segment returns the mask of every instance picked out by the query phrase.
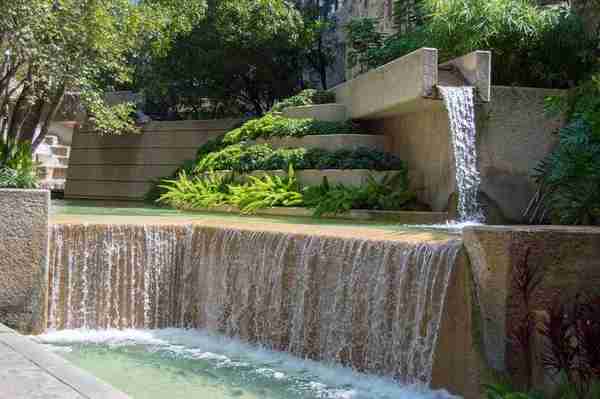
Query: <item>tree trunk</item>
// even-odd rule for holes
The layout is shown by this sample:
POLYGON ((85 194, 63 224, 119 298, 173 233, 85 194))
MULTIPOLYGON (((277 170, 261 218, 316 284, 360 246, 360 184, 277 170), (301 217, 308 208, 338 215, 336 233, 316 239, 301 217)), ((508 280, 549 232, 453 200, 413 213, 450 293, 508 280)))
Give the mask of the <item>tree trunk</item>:
POLYGON ((37 148, 43 141, 47 134, 49 130, 50 125, 54 119, 63 102, 65 96, 66 88, 64 84, 59 87, 59 88, 55 94, 52 98, 49 107, 50 107, 41 126, 40 131, 38 135, 32 144, 32 149, 34 153, 37 148))
POLYGON ((12 112, 12 113, 8 127, 8 138, 19 140, 22 126, 26 119, 31 107, 29 103, 30 98, 34 91, 33 74, 33 68, 31 65, 28 69, 27 75, 24 82, 22 90, 12 112))

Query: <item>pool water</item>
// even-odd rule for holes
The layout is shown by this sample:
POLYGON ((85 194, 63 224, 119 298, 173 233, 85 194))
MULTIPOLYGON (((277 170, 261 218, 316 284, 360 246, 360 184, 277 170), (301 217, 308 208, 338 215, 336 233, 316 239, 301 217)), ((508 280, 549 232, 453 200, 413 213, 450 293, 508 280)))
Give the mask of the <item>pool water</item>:
POLYGON ((50 332, 36 338, 57 353, 81 368, 88 371, 136 399, 152 399, 156 398, 181 399, 199 398, 206 399, 324 399, 443 399, 456 398, 444 391, 435 391, 419 386, 403 386, 388 378, 364 375, 347 368, 296 358, 288 354, 261 349, 233 340, 213 335, 198 330, 164 329, 160 330, 73 330, 50 332))

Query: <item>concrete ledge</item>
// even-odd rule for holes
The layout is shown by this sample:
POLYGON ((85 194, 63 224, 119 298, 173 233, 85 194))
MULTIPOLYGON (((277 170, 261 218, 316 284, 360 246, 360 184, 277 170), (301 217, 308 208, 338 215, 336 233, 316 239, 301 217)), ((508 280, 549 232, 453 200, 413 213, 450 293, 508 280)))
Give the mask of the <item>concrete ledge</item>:
POLYGON ((294 106, 286 108, 281 112, 284 117, 298 119, 309 118, 321 121, 342 122, 348 119, 346 107, 342 104, 331 103, 333 104, 325 104, 301 106, 294 106))
POLYGON ((435 97, 435 87, 438 81, 438 50, 433 48, 422 48, 380 67, 363 74, 354 79, 341 84, 331 89, 335 94, 337 103, 343 104, 347 109, 349 118, 353 119, 378 117, 387 112, 404 107, 412 108, 410 104, 421 100, 425 97, 435 97))
POLYGON ((511 364, 511 358, 516 351, 512 350, 507 338, 519 314, 515 314, 515 298, 519 297, 512 286, 513 270, 523 262, 526 253, 529 253, 528 266, 539 270, 541 282, 530 300, 530 312, 543 311, 557 294, 570 296, 580 293, 597 291, 600 284, 600 227, 534 226, 477 226, 466 228, 463 233, 464 243, 472 264, 473 275, 481 309, 483 328, 483 341, 486 357, 491 367, 500 370, 506 370, 511 364))
POLYGON ((48 257, 48 225, 50 193, 44 190, 24 190, 0 189, 0 266, 0 321, 23 332, 30 333, 41 332, 45 327, 46 322, 48 257))
POLYGON ((274 148, 293 148, 300 147, 309 149, 314 148, 324 149, 332 151, 343 149, 356 149, 362 147, 380 151, 384 151, 385 145, 386 137, 382 135, 360 134, 334 134, 330 135, 310 135, 298 138, 294 137, 286 137, 255 140, 257 144, 269 143, 274 148))
POLYGON ((22 336, 0 324, 0 390, 2 397, 14 399, 44 399, 48 398, 61 399, 128 399, 128 396, 86 372, 75 367, 64 359, 54 354, 28 337, 22 336))
MULTIPOLYGON (((393 222, 401 224, 410 224, 429 225, 446 223, 448 220, 448 214, 444 212, 397 211, 363 210, 353 210, 338 215, 328 214, 324 215, 323 218, 332 219, 366 221, 378 221, 393 222)), ((312 212, 310 209, 298 207, 273 207, 258 210, 255 215, 268 216, 310 217, 312 217, 312 212)), ((195 211, 204 212, 227 213, 240 213, 239 208, 235 207, 217 207, 213 208, 198 209, 195 211)))
MULTIPOLYGON (((463 83, 475 87, 480 100, 484 102, 489 102, 491 95, 491 52, 487 51, 475 51, 468 54, 444 63, 439 66, 440 71, 452 69, 456 71, 465 82, 463 83)), ((439 84, 445 84, 442 78, 440 73, 439 84)))

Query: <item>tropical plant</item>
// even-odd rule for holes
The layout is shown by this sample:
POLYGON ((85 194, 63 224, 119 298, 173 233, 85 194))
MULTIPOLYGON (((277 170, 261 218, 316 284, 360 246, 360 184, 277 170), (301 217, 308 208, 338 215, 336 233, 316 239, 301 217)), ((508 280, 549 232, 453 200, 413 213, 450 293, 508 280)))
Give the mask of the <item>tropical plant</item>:
POLYGON ((597 76, 573 91, 569 96, 550 98, 548 103, 551 110, 563 112, 567 115, 568 123, 558 131, 558 144, 553 152, 537 166, 534 176, 539 184, 539 189, 525 213, 531 223, 541 223, 549 221, 561 224, 600 224, 600 76, 597 76))
POLYGON ((290 164, 287 175, 283 177, 277 176, 265 175, 261 177, 251 176, 247 176, 248 182, 241 185, 229 185, 231 195, 228 200, 228 203, 238 207, 243 214, 254 214, 257 210, 277 206, 283 206, 288 207, 295 206, 299 206, 303 204, 303 197, 293 168, 290 164))
POLYGON ((572 300, 556 300, 553 306, 548 310, 548 316, 539 332, 545 337, 546 344, 542 358, 542 362, 545 368, 555 376, 563 376, 565 385, 565 395, 569 392, 576 398, 587 398, 590 392, 598 392, 600 377, 600 296, 588 296, 580 295, 572 300))
POLYGON ((158 200, 159 203, 163 203, 175 208, 188 210, 209 208, 228 204, 228 199, 230 187, 233 181, 233 176, 228 174, 218 174, 211 172, 199 176, 191 177, 183 170, 176 179, 170 180, 164 180, 160 187, 166 191, 158 200))
POLYGON ((0 140, 0 187, 7 188, 33 188, 37 187, 36 165, 32 157, 31 144, 28 142, 18 142, 12 139, 6 141, 0 140))
POLYGON ((403 172, 387 174, 379 180, 370 174, 365 183, 358 187, 341 184, 331 186, 325 176, 321 185, 305 188, 304 193, 304 201, 306 206, 312 209, 314 217, 320 217, 326 214, 338 214, 347 212, 352 209, 393 210, 405 209, 415 199, 415 195, 409 191, 407 173, 403 172))

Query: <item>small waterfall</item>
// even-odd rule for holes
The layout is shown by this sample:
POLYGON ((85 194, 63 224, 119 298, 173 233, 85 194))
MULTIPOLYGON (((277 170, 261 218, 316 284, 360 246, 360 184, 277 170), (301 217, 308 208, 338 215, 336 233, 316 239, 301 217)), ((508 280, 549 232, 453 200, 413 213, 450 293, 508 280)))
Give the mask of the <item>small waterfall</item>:
POLYGON ((455 87, 437 86, 444 100, 449 116, 452 144, 454 154, 456 174, 456 182, 458 194, 458 213, 461 222, 482 222, 484 218, 478 201, 481 179, 477 164, 476 129, 474 103, 474 88, 466 86, 455 87))
POLYGON ((412 242, 348 239, 196 226, 107 226, 57 225, 52 227, 52 244, 50 264, 49 327, 56 329, 91 328, 154 328, 173 327, 200 328, 312 359, 338 362, 358 369, 392 376, 405 383, 430 382, 438 334, 449 280, 461 242, 457 239, 416 243, 412 242))

